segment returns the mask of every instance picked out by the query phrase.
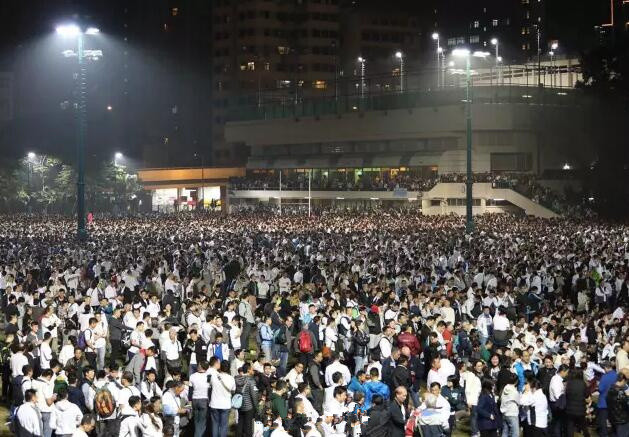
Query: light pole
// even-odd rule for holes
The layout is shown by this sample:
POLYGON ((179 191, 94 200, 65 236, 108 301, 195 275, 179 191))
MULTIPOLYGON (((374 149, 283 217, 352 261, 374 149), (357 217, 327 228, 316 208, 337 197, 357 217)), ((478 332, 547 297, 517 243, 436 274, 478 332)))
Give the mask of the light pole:
POLYGON ((551 83, 552 87, 555 87, 556 85, 555 75, 556 71, 555 66, 555 53, 559 46, 557 42, 553 42, 551 45, 551 51, 549 52, 551 63, 551 68, 552 72, 551 77, 551 83))
POLYGON ((404 56, 402 52, 398 50, 395 54, 395 58, 399 59, 400 65, 400 93, 404 93, 404 56))
POLYGON ((440 86, 440 64, 441 54, 442 50, 440 44, 440 35, 436 32, 432 34, 432 39, 436 42, 437 46, 436 50, 437 56, 437 66, 436 70, 437 82, 437 88, 441 87, 440 86))
POLYGON ((360 65, 360 79, 361 77, 360 86, 360 96, 362 100, 365 96, 365 65, 366 59, 361 56, 360 55, 357 59, 360 65))
POLYGON ((491 43, 491 44, 495 46, 496 72, 497 70, 497 83, 499 83, 502 81, 500 80, 501 72, 500 63, 502 59, 499 54, 499 40, 496 38, 492 38, 491 43))
POLYGON ((31 185, 31 181, 33 169, 33 162, 37 155, 33 152, 29 152, 27 155, 28 173, 28 186, 30 191, 31 185))
POLYGON ((471 87, 471 56, 483 58, 489 55, 487 52, 475 52, 472 55, 468 49, 456 49, 451 53, 456 57, 461 57, 466 59, 466 109, 465 113, 466 123, 466 152, 467 157, 466 174, 466 233, 472 232, 474 228, 473 217, 473 202, 472 191, 473 187, 472 172, 472 123, 471 102, 472 98, 471 87))
MULTIPOLYGON (((86 129, 87 93, 87 71, 85 61, 84 40, 84 35, 95 35, 99 33, 99 29, 93 27, 89 27, 83 30, 78 26, 74 24, 64 25, 56 27, 56 33, 61 36, 67 38, 76 38, 77 46, 76 55, 70 51, 65 51, 64 55, 69 57, 76 56, 79 70, 78 75, 78 100, 76 106, 76 145, 78 174, 77 181, 77 238, 84 241, 87 237, 87 232, 85 226, 85 175, 84 156, 86 129)), ((98 51, 90 51, 89 56, 96 59, 99 55, 98 51)))

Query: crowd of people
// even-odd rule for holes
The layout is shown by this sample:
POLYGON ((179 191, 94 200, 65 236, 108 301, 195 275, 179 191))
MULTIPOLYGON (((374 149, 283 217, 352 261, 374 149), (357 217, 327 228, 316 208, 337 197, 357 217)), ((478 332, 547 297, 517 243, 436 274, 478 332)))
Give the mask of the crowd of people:
POLYGON ((410 212, 383 211, 312 216, 279 216, 263 212, 231 214, 195 213, 115 219, 98 216, 89 226, 88 241, 76 241, 74 221, 62 217, 4 216, 0 223, 0 304, 5 321, 0 360, 2 372, 2 395, 10 409, 9 425, 17 436, 181 436, 332 437, 351 436, 400 437, 404 436, 443 437, 458 431, 468 436, 573 436, 577 430, 587 435, 595 428, 598 436, 629 436, 629 323, 626 314, 629 298, 629 227, 576 219, 538 219, 500 215, 477 217, 474 231, 466 235, 464 219, 453 216, 426 217, 410 212))

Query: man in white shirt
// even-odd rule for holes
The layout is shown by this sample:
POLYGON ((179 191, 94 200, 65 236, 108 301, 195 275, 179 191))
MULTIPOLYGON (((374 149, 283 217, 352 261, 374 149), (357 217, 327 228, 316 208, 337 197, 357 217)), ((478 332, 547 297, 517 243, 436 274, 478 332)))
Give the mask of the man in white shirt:
POLYGON ((54 419, 55 417, 55 432, 57 436, 70 436, 76 431, 81 422, 83 415, 78 406, 67 400, 68 394, 67 389, 63 388, 58 391, 58 399, 54 406, 55 410, 54 419))
POLYGON ((132 406, 129 401, 133 396, 140 398, 140 393, 138 389, 133 385, 134 377, 132 373, 125 371, 122 376, 121 381, 122 388, 119 391, 118 403, 119 407, 120 415, 130 415, 134 414, 134 410, 132 406))
POLYGON ((432 383, 436 382, 443 386, 447 385, 447 376, 438 371, 441 369, 441 358, 436 357, 432 359, 431 368, 428 373, 427 378, 427 386, 430 387, 432 383))
POLYGON ((49 369, 45 369, 39 378, 33 381, 33 388, 37 393, 37 407, 41 415, 43 427, 42 428, 42 437, 51 437, 52 433, 52 429, 50 420, 54 402, 56 399, 57 395, 53 393, 54 384, 52 381, 53 370, 49 369))
POLYGON ((50 344, 52 340, 52 335, 50 332, 46 332, 43 337, 43 341, 40 346, 40 366, 42 370, 50 368, 50 362, 53 358, 52 350, 50 344))
POLYGON ((351 381, 351 374, 348 367, 340 362, 340 359, 338 355, 334 355, 334 361, 326 367, 325 376, 325 382, 328 387, 334 385, 332 378, 335 372, 340 372, 346 385, 350 383, 348 382, 351 381))
MULTIPOLYGON (((178 437, 179 433, 180 415, 184 414, 188 411, 182 407, 185 403, 180 397, 184 390, 184 385, 182 381, 174 381, 170 389, 165 392, 162 398, 164 419, 172 417, 174 428, 174 437, 178 437)), ((231 406, 231 399, 230 404, 231 406)))
POLYGON ((551 378, 549 386, 549 394, 548 399, 553 419, 552 426, 553 429, 551 435, 561 435, 565 420, 565 398, 562 403, 559 399, 563 396, 565 397, 565 380, 569 372, 569 367, 565 365, 560 365, 555 375, 551 378))
POLYGON ((207 371, 209 364, 207 361, 203 360, 197 364, 197 371, 190 376, 189 380, 192 390, 192 405, 194 421, 195 437, 204 436, 207 424, 208 397, 210 384, 208 380, 209 375, 207 371))
POLYGON ((162 390, 156 381, 157 374, 155 369, 151 369, 145 372, 145 378, 142 382, 140 386, 140 391, 145 400, 149 400, 153 397, 157 396, 158 397, 162 397, 162 390))
POLYGON ((13 379, 20 375, 23 375, 23 367, 29 364, 28 358, 23 354, 25 345, 21 343, 16 347, 18 348, 15 354, 12 355, 10 360, 12 375, 13 379))
POLYGON ((42 422, 42 417, 36 406, 38 400, 36 391, 32 389, 28 389, 25 394, 24 404, 18 407, 17 412, 17 419, 19 422, 21 428, 33 436, 42 436, 43 423, 42 422))
POLYGON ((142 404, 139 396, 134 395, 134 396, 129 397, 128 402, 129 406, 126 414, 122 414, 126 416, 122 421, 120 425, 120 431, 119 436, 128 437, 141 437, 141 432, 142 426, 139 414, 142 404))
POLYGON ((84 415, 79 426, 72 435, 72 437, 88 437, 88 434, 92 432, 95 428, 96 422, 93 417, 94 416, 88 415, 84 415))
POLYGON ((510 329, 510 324, 509 320, 506 316, 503 308, 498 308, 493 319, 494 341, 496 346, 503 347, 507 345, 508 341, 508 332, 510 329))
POLYGON ((220 369, 218 373, 212 375, 211 380, 212 390, 210 404, 210 411, 212 427, 212 437, 226 437, 228 428, 228 418, 231 407, 231 399, 235 389, 235 380, 229 373, 229 363, 226 359, 220 362, 220 369))

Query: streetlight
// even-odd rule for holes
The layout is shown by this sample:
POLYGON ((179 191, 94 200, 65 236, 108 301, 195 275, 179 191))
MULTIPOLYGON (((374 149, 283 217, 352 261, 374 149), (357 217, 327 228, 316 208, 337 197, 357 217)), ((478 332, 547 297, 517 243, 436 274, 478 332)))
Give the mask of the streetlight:
POLYGON ((437 46, 436 50, 437 56, 437 66, 436 70, 437 74, 437 88, 441 87, 440 86, 439 72, 440 66, 440 62, 442 50, 440 44, 440 35, 436 32, 435 31, 432 35, 432 39, 436 42, 437 46))
MULTIPOLYGON (((87 237, 87 232, 85 226, 85 179, 84 156, 86 130, 87 90, 87 72, 84 57, 95 60, 102 56, 102 52, 93 50, 88 53, 84 50, 84 35, 95 35, 99 33, 99 29, 94 27, 87 27, 84 31, 77 24, 60 25, 56 29, 56 33, 62 37, 67 38, 76 38, 77 48, 76 55, 79 69, 78 78, 78 101, 76 107, 77 114, 76 137, 76 143, 78 167, 77 188, 77 236, 79 240, 85 240, 87 237)), ((74 56, 72 52, 65 51, 64 56, 74 56)))
POLYGON ((114 166, 117 166, 118 164, 117 162, 122 159, 123 159, 124 155, 120 152, 116 152, 114 156, 114 166))
POLYGON ((395 54, 395 56, 400 62, 400 92, 403 93, 404 91, 404 57, 402 52, 398 50, 395 54))
POLYGON ((28 160, 33 160, 35 158, 36 154, 34 152, 30 152, 27 154, 28 160))
POLYGON ((366 60, 362 56, 358 56, 357 60, 360 65, 360 75, 361 79, 360 88, 360 96, 362 100, 365 96, 365 64, 366 60))
POLYGON ((109 105, 105 108, 109 111, 112 111, 113 107, 110 105, 109 105))
POLYGON ((471 102, 471 56, 476 57, 483 58, 487 57, 490 53, 478 51, 471 54, 469 50, 465 48, 460 48, 452 51, 453 56, 466 59, 466 138, 467 160, 466 183, 466 232, 471 233, 474 227, 472 212, 472 191, 473 187, 472 174, 472 125, 471 102))
POLYGON ((551 79, 551 84, 554 88, 556 86, 555 73, 556 75, 555 60, 554 56, 555 58, 556 51, 559 47, 558 42, 554 41, 551 45, 551 51, 549 51, 550 61, 551 59, 551 72, 552 70, 551 79))
POLYGON ((491 39, 491 44, 495 46, 496 69, 497 70, 498 78, 498 82, 500 82, 501 71, 500 67, 500 63, 502 59, 499 54, 499 41, 496 37, 491 39))

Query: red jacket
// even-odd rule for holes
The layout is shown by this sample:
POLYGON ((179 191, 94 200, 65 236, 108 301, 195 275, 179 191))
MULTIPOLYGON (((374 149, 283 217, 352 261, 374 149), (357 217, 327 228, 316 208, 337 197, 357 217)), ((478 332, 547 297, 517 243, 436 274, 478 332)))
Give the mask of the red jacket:
POLYGON ((421 350, 421 346, 416 336, 411 333, 404 332, 399 335, 397 340, 397 344, 400 349, 405 346, 409 347, 412 355, 418 355, 421 350))

